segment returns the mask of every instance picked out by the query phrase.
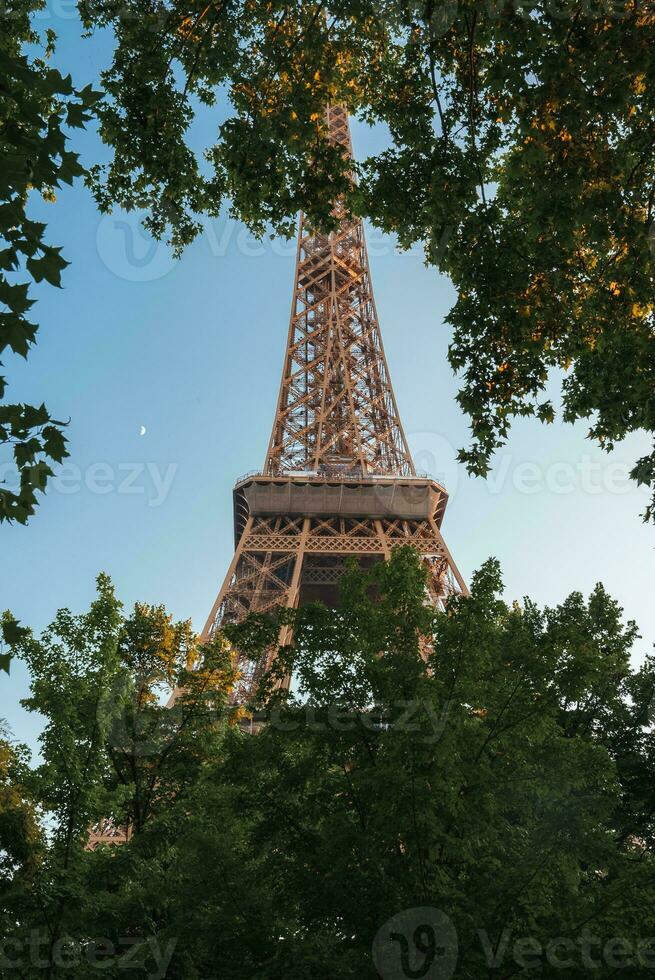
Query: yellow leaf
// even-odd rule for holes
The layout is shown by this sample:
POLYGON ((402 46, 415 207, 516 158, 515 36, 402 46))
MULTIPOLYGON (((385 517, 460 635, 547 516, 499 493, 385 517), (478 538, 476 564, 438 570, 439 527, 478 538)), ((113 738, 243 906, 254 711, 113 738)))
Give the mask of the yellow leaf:
POLYGON ((632 85, 633 90, 636 94, 640 95, 645 92, 646 88, 645 74, 641 73, 634 78, 632 85))

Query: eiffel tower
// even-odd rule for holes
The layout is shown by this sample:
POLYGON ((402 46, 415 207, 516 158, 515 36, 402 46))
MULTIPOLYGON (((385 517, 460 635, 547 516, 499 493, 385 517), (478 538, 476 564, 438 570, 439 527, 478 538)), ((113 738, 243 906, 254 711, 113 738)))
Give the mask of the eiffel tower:
MULTIPOLYGON (((428 568, 429 601, 440 606, 449 594, 468 591, 440 532, 448 497, 445 489, 431 478, 417 475, 399 416, 382 342, 373 293, 362 220, 349 217, 341 200, 332 209, 338 225, 329 235, 315 231, 300 216, 291 318, 281 384, 272 433, 263 470, 239 480, 234 489, 235 553, 201 636, 206 641, 224 624, 240 621, 249 614, 320 599, 332 605, 338 601, 338 587, 347 559, 355 556, 363 566, 390 557, 394 545, 414 545, 428 568)), ((326 109, 329 141, 351 159, 352 149, 347 111, 339 105, 326 109)), ((242 678, 238 697, 246 700, 275 655, 274 651, 258 665, 239 663, 242 678)))
MULTIPOLYGON (((393 547, 408 543, 417 549, 428 569, 428 600, 440 607, 449 595, 468 591, 442 537, 441 526, 448 498, 446 490, 430 477, 417 475, 400 420, 390 380, 374 301, 362 220, 350 218, 339 200, 332 211, 338 222, 337 230, 326 236, 310 228, 300 216, 292 312, 281 385, 271 438, 263 471, 240 479, 234 489, 235 554, 201 636, 206 641, 224 624, 241 621, 251 612, 269 612, 278 606, 294 607, 310 600, 338 603, 339 583, 347 559, 354 557, 364 566, 390 557, 393 547)), ((241 680, 234 695, 238 702, 245 703, 276 655, 273 649, 258 665, 238 658, 241 680)), ((330 142, 353 157, 347 111, 334 105, 326 110, 330 142)), ((105 819, 90 829, 87 846, 91 851, 101 844, 120 844, 129 839, 129 830, 105 819)), ((174 705, 180 690, 173 691, 168 706, 174 705)), ((286 629, 280 639, 282 645, 290 639, 286 629)))

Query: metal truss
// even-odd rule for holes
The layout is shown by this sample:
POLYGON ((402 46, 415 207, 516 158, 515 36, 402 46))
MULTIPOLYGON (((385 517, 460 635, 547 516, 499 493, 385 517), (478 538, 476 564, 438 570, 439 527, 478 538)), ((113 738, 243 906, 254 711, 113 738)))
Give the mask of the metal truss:
MULTIPOLYGON (((267 613, 280 606, 293 608, 316 597, 334 603, 347 558, 355 557, 362 565, 390 557, 393 548, 406 543, 415 547, 429 571, 426 601, 441 607, 451 594, 468 592, 439 530, 448 496, 442 487, 428 479, 417 477, 400 419, 390 379, 375 306, 362 220, 349 216, 340 200, 332 209, 339 225, 329 236, 314 230, 300 217, 292 311, 279 398, 264 470, 250 496, 243 490, 246 478, 235 487, 235 554, 202 634, 207 639, 223 624, 239 621, 252 612, 267 613), (418 518, 410 514, 400 492, 382 516, 377 514, 384 491, 370 489, 381 477, 406 491, 424 492, 431 508, 418 518), (349 486, 329 499, 340 499, 338 513, 325 513, 326 489, 321 489, 320 480, 327 486, 349 486), (270 500, 284 492, 292 510, 274 513, 270 500), (372 507, 369 513, 355 513, 357 504, 370 498, 372 507)), ((255 665, 237 655, 241 677, 235 700, 246 701, 277 651, 272 650, 255 665)), ((347 111, 334 105, 326 110, 330 140, 350 158, 352 151, 347 111)), ((281 644, 290 641, 288 630, 280 638, 281 644)))
MULTIPOLYGON (((361 562, 388 559, 394 547, 410 544, 420 554, 428 570, 426 601, 442 609, 449 596, 467 591, 435 519, 416 520, 331 517, 280 517, 250 516, 239 540, 230 569, 207 622, 204 635, 209 638, 221 625, 242 620, 251 612, 266 613, 280 606, 294 608, 304 599, 336 600, 346 560, 355 557, 361 562)), ((235 700, 247 701, 264 672, 270 667, 276 650, 271 650, 256 665, 240 657, 239 664, 241 679, 235 693, 235 700)), ((288 642, 290 637, 287 631, 280 639, 280 643, 288 642)))
MULTIPOLYGON (((338 230, 327 236, 308 227, 302 215, 300 219, 293 301, 285 364, 265 470, 271 474, 304 469, 314 470, 343 457, 356 461, 362 472, 414 474, 414 468, 400 421, 390 380, 375 307, 362 220, 349 218, 339 200, 332 211, 339 222, 338 230)), ((328 123, 331 142, 352 153, 347 112, 337 105, 328 109, 328 123)))
POLYGON ((221 623, 239 621, 251 612, 268 612, 280 605, 294 607, 297 603, 302 586, 337 584, 346 558, 358 556, 389 558, 394 547, 405 544, 413 546, 425 560, 430 570, 430 593, 440 605, 452 592, 466 591, 466 587, 456 567, 435 520, 394 520, 302 517, 292 518, 251 517, 238 544, 230 570, 204 631, 210 636, 221 623), (314 556, 335 556, 336 561, 326 565, 310 560, 314 556))

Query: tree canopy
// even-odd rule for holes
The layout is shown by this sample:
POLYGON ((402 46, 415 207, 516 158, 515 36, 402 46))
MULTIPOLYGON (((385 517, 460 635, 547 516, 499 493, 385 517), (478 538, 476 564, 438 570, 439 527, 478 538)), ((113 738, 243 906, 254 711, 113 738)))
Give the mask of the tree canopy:
POLYGON ((424 605, 425 575, 415 552, 401 548, 386 565, 347 574, 338 611, 317 605, 248 620, 201 648, 186 624, 174 624, 161 608, 140 606, 125 616, 105 577, 89 614, 79 617, 63 611, 40 639, 22 633, 14 652, 28 662, 33 686, 27 706, 45 717, 40 761, 29 763, 23 750, 4 741, 0 759, 0 920, 16 977, 63 977, 122 976, 130 963, 139 975, 187 978, 381 978, 416 975, 465 978, 541 975, 546 977, 613 976, 622 965, 630 976, 648 976, 653 962, 654 898, 653 662, 633 671, 628 662, 637 631, 600 585, 587 600, 576 592, 552 610, 501 602, 498 564, 490 560, 473 578, 471 599, 453 599, 444 613, 424 605), (281 619, 294 626, 294 636, 251 707, 259 733, 248 734, 229 700, 235 679, 229 652, 233 643, 257 659, 278 634, 281 619), (130 831, 127 843, 85 850, 88 828, 106 816, 130 831), (185 689, 174 710, 165 707, 157 692, 176 683, 185 689), (296 679, 290 696, 276 688, 276 677, 292 668, 296 679))
MULTIPOLYGON (((112 148, 110 162, 93 168, 91 180, 101 210, 145 208, 147 227, 179 251, 198 233, 202 215, 216 215, 224 204, 254 231, 290 234, 299 209, 318 225, 329 227, 332 200, 341 193, 353 211, 396 236, 401 247, 424 245, 427 261, 450 276, 458 295, 447 319, 452 329, 449 360, 460 379, 459 403, 470 420, 472 439, 459 455, 472 473, 484 475, 516 416, 533 415, 545 422, 589 420, 588 435, 608 450, 632 431, 655 432, 655 377, 653 287, 655 177, 652 86, 655 19, 649 0, 549 0, 529 3, 488 0, 341 0, 337 3, 231 0, 79 0, 85 29, 107 28, 115 37, 112 62, 102 76, 104 99, 96 105, 102 139, 112 148), (357 118, 387 127, 389 146, 352 169, 325 139, 324 108, 329 101, 343 103, 357 118), (217 139, 198 154, 190 136, 194 117, 207 110, 215 113, 217 139), (561 380, 561 398, 553 397, 549 377, 561 380)), ((57 285, 65 263, 59 249, 46 243, 44 226, 26 216, 30 191, 50 197, 54 187, 82 173, 76 155, 66 147, 65 129, 85 124, 98 97, 88 87, 81 92, 46 62, 55 37, 38 40, 30 20, 45 0, 14 0, 2 8, 2 99, 0 235, 1 346, 25 357, 37 330, 29 320, 29 278, 57 285)), ((49 474, 49 463, 66 452, 61 427, 42 405, 2 404, 0 408, 0 439, 12 448, 21 479, 18 493, 0 487, 0 519, 26 521, 49 474)), ((636 461, 631 475, 640 483, 655 487, 654 452, 636 461)), ((652 501, 644 516, 655 518, 652 501)))
MULTIPOLYGON (((531 414, 549 423, 560 408, 545 391, 549 374, 562 379, 562 418, 589 420, 589 435, 607 450, 631 431, 655 431, 655 339, 653 324, 654 89, 655 15, 649 0, 556 0, 499 3, 494 0, 341 0, 337 3, 231 0, 81 0, 80 10, 88 28, 109 27, 115 34, 114 60, 103 76, 106 97, 100 109, 101 133, 114 152, 109 165, 94 170, 95 190, 100 207, 147 208, 147 227, 180 249, 196 235, 201 214, 216 214, 227 200, 234 215, 256 231, 289 232, 298 209, 327 226, 334 195, 343 193, 353 210, 397 237, 402 248, 422 242, 428 260, 450 276, 458 295, 448 319, 453 330, 449 361, 461 377, 460 405, 470 418, 472 442, 459 456, 473 473, 486 474, 492 453, 505 442, 513 417, 531 414), (345 104, 356 117, 388 127, 389 148, 357 163, 358 185, 350 186, 346 165, 325 141, 324 106, 329 101, 345 104), (227 117, 216 114, 217 140, 198 156, 188 135, 196 113, 216 105, 227 99, 227 117)), ((655 453, 637 461, 632 474, 638 482, 655 486, 655 453)))
MULTIPOLYGON (((61 273, 67 264, 58 248, 45 241, 46 224, 29 218, 30 195, 35 194, 54 202, 57 187, 70 183, 84 172, 75 153, 67 148, 66 129, 85 126, 97 96, 90 86, 77 92, 70 78, 47 64, 56 38, 50 30, 43 39, 31 26, 34 13, 45 6, 45 0, 11 0, 0 7, 0 257, 0 354, 6 351, 25 358, 36 339, 37 325, 27 318, 34 301, 30 294, 31 284, 44 281, 55 287, 61 285, 61 273)), ((50 464, 60 462, 67 454, 62 422, 52 419, 46 406, 5 402, 6 380, 0 376, 0 447, 11 453, 20 480, 17 490, 9 489, 4 478, 0 487, 0 521, 16 521, 24 524, 35 509, 38 491, 43 491, 52 472, 50 464)))

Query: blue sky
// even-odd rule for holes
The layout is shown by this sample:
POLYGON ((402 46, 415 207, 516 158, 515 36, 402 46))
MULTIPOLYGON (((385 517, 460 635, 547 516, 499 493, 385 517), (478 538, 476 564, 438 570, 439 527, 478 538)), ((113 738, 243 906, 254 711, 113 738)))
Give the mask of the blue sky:
MULTIPOLYGON (((40 288, 34 314, 41 326, 38 343, 27 363, 7 360, 11 400, 46 401, 54 417, 68 418, 71 456, 27 528, 0 526, 0 605, 37 630, 43 628, 61 605, 83 612, 93 597, 95 575, 109 572, 123 601, 163 602, 177 618, 189 618, 201 629, 233 552, 231 489, 238 476, 263 465, 282 367, 292 288, 294 242, 255 241, 226 215, 212 222, 178 262, 143 233, 134 215, 99 216, 88 191, 82 185, 60 192, 54 205, 34 204, 33 214, 48 221, 50 242, 61 245, 69 262, 62 290, 40 288)), ((528 595, 541 604, 555 604, 575 589, 587 594, 600 579, 642 629, 635 659, 650 651, 655 640, 653 599, 655 531, 639 519, 648 497, 626 478, 633 461, 649 449, 647 437, 634 436, 608 456, 585 438, 586 426, 517 422, 487 481, 471 478, 455 462, 456 449, 467 442, 467 423, 455 403, 457 385, 445 357, 450 333, 443 322, 454 297, 449 281, 424 266, 420 253, 396 253, 392 240, 369 228, 372 277, 392 379, 417 466, 444 480, 452 496, 442 530, 465 579, 491 554, 501 559, 508 600, 528 595)), ((61 35, 56 62, 72 73, 79 86, 95 80, 110 51, 107 37, 80 40, 71 1, 55 0, 40 20, 61 35)), ((33 741, 39 723, 18 706, 29 682, 21 664, 14 664, 10 678, 0 674, 0 711, 18 738, 33 741)), ((384 134, 353 123, 354 150, 359 158, 384 146, 384 134)), ((88 163, 105 154, 92 131, 75 138, 88 163)), ((211 141, 218 119, 210 115, 193 127, 198 146, 211 141)))

